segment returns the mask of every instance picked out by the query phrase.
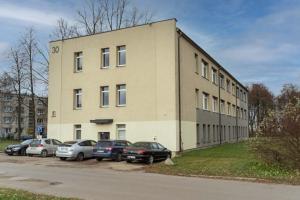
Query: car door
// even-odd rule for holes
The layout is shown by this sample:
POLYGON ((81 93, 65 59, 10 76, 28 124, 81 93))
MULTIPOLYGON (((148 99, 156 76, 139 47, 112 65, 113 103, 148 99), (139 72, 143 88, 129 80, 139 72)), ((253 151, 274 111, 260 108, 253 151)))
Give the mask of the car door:
POLYGON ((44 142, 44 149, 47 150, 48 154, 53 154, 52 143, 53 142, 49 139, 45 139, 44 142))
POLYGON ((169 156, 169 152, 167 148, 166 148, 162 145, 159 143, 157 143, 158 146, 160 151, 160 155, 161 159, 165 159, 169 156))
POLYGON ((160 156, 161 156, 159 150, 159 148, 157 144, 158 143, 152 142, 150 146, 151 146, 151 153, 155 160, 157 160, 161 159, 160 156))
POLYGON ((93 151, 93 149, 96 144, 96 142, 91 140, 86 140, 84 144, 85 144, 85 155, 87 156, 84 156, 89 158, 92 157, 93 151))
POLYGON ((53 151, 53 153, 55 153, 57 149, 59 144, 61 144, 61 142, 55 139, 52 139, 52 143, 53 147, 52 145, 53 151))

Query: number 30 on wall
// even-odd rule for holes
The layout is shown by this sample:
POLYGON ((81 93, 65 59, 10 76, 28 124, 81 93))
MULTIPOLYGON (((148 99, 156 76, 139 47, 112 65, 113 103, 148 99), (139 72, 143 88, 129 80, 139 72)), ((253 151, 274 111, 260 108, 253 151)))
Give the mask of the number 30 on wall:
POLYGON ((59 47, 58 46, 54 46, 53 48, 52 46, 52 54, 57 53, 59 53, 59 47))

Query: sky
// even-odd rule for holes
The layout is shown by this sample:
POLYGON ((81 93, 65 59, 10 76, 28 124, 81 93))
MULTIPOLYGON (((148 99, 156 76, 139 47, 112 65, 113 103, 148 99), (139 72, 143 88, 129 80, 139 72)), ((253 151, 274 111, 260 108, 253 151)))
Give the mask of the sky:
MULTIPOLYGON (((176 18, 178 27, 182 30, 204 49, 243 84, 248 85, 252 83, 264 83, 276 95, 280 93, 283 84, 291 83, 300 85, 300 0, 185 0, 128 0, 139 8, 154 11, 154 21, 171 18, 176 18)), ((74 22, 76 15, 76 10, 82 7, 84 0, 0 0, 0 72, 6 69, 8 64, 6 55, 10 47, 15 45, 21 34, 29 27, 35 27, 39 42, 47 46, 50 36, 56 24, 56 20, 61 17, 74 22)))

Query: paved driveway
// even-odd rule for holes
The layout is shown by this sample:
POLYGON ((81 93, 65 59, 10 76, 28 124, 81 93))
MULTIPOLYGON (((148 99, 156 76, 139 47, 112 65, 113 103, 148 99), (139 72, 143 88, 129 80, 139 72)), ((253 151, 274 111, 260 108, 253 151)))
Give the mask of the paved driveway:
POLYGON ((258 199, 267 200, 299 200, 300 194, 300 187, 296 186, 267 184, 210 179, 169 176, 145 173, 141 170, 142 165, 129 165, 125 163, 117 163, 102 162, 98 163, 93 160, 89 160, 81 163, 75 162, 62 162, 53 158, 38 158, 8 157, 0 155, 0 187, 10 187, 23 189, 34 192, 70 197, 76 197, 86 199, 133 200, 160 200, 164 199, 209 200, 231 200, 235 199, 248 200, 258 199), (110 167, 115 165, 119 166, 119 168, 110 167), (58 162, 63 163, 58 166, 58 162))

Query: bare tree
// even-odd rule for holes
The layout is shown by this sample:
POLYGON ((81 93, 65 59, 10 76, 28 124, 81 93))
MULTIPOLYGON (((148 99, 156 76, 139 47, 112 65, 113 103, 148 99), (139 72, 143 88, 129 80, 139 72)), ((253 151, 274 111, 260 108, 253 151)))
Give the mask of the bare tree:
POLYGON ((55 29, 51 35, 51 38, 55 39, 59 39, 63 40, 72 37, 81 35, 80 34, 78 30, 78 27, 75 25, 70 25, 65 19, 61 18, 58 20, 57 21, 57 27, 56 25, 55 29))
POLYGON ((33 138, 34 137, 36 137, 35 133, 36 127, 36 122, 35 103, 35 87, 34 80, 35 82, 34 75, 34 59, 37 53, 37 42, 35 36, 35 32, 33 28, 29 28, 22 38, 21 41, 23 47, 24 53, 25 66, 27 67, 27 76, 29 84, 29 87, 31 99, 31 103, 29 104, 30 108, 30 113, 32 113, 31 119, 32 119, 33 138))

